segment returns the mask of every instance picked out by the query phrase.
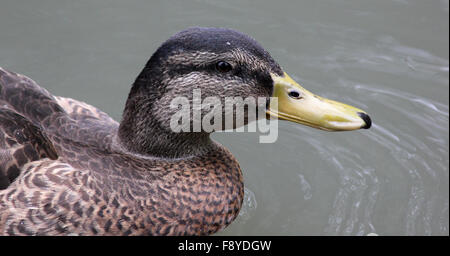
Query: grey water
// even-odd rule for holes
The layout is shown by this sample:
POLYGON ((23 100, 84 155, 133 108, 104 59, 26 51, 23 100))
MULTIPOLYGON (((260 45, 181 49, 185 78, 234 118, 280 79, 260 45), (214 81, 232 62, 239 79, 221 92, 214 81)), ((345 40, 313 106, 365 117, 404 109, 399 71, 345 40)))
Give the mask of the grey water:
POLYGON ((303 1, 199 0, 195 1, 99 0, 94 1, 80 0, 0 0, 0 67, 27 75, 54 94, 82 100, 103 110, 119 121, 130 86, 149 57, 164 40, 174 33, 190 26, 210 26, 234 28, 252 36, 264 46, 291 77, 316 94, 350 104, 367 111, 372 116, 373 126, 370 130, 330 133, 287 122, 279 122, 278 140, 272 144, 259 144, 258 133, 218 133, 213 137, 231 150, 241 164, 245 179, 245 201, 239 217, 218 235, 366 235, 370 233, 381 235, 449 235, 449 0, 339 0, 303 1))

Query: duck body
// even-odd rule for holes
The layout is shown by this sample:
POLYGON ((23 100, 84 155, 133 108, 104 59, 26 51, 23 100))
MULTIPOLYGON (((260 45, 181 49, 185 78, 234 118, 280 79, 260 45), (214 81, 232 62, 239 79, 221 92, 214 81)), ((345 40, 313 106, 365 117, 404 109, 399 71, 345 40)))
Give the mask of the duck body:
POLYGON ((1 144, 3 156, 0 160, 3 179, 11 180, 6 189, 0 190, 0 234, 8 235, 202 235, 214 233, 231 222, 237 216, 243 199, 243 183, 241 171, 236 160, 228 150, 218 144, 206 154, 189 158, 173 159, 141 156, 137 154, 127 154, 114 145, 119 124, 100 111, 93 107, 75 100, 53 96, 26 77, 0 69, 1 101, 0 115, 3 119, 0 125, 1 144), (34 127, 33 132, 27 134, 26 126, 34 127), (36 140, 31 135, 40 137, 36 147, 32 142, 36 140))
POLYGON ((176 34, 163 43, 150 58, 132 85, 120 124, 103 112, 85 103, 72 99, 54 96, 27 77, 0 68, 0 234, 5 235, 204 235, 216 232, 230 224, 238 215, 244 196, 243 178, 238 162, 227 149, 210 139, 210 134, 214 131, 240 127, 254 121, 249 114, 250 109, 263 110, 258 113, 326 130, 351 130, 370 127, 370 118, 362 110, 313 95, 290 78, 264 49, 252 38, 234 30, 222 28, 190 28, 176 34), (172 118, 180 113, 171 103, 180 96, 189 104, 183 115, 189 117, 186 128, 201 127, 197 130, 175 131, 172 126, 172 118), (190 103, 215 98, 219 107, 214 106, 214 130, 204 128, 201 116, 208 116, 210 108, 190 103), (227 108, 223 103, 230 99, 255 99, 242 108, 227 108), (244 122, 234 122, 241 117, 244 122), (196 117, 194 110, 200 113, 196 117))

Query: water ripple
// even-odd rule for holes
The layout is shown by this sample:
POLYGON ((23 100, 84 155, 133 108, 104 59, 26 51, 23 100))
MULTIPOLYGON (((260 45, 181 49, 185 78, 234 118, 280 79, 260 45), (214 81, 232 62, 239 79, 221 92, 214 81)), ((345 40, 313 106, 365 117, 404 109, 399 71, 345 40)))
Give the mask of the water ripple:
MULTIPOLYGON (((323 160, 328 162, 340 175, 340 187, 337 191, 325 231, 328 235, 363 235, 376 231, 372 219, 380 188, 379 174, 389 175, 389 172, 397 173, 405 178, 394 182, 406 183, 408 188, 406 201, 404 207, 400 209, 403 214, 402 228, 405 235, 417 235, 448 234, 448 184, 449 120, 449 105, 444 103, 405 91, 401 91, 377 84, 369 85, 342 78, 337 82, 343 90, 353 90, 362 91, 360 95, 367 95, 359 101, 353 100, 352 104, 360 106, 377 104, 384 115, 375 112, 373 128, 361 134, 371 141, 371 149, 375 152, 387 152, 385 161, 395 163, 384 170, 379 169, 380 163, 365 163, 369 160, 361 154, 336 145, 328 145, 319 140, 309 138, 305 139, 319 154, 323 160)), ((448 62, 421 50, 408 47, 391 47, 392 51, 398 54, 409 54, 408 61, 410 68, 433 77, 439 71, 448 72, 448 62)), ((372 55, 366 61, 371 68, 378 65, 377 62, 395 62, 394 57, 372 55)), ((340 51, 335 58, 326 57, 327 62, 336 61, 336 67, 342 67, 352 62, 343 62, 337 56, 346 55, 340 51)), ((448 85, 448 79, 432 77, 435 82, 448 85)), ((354 53, 355 60, 362 61, 359 57, 365 53, 354 53)), ((377 70, 385 72, 389 67, 376 67, 377 70)), ((389 44, 390 38, 385 38, 382 43, 389 44)))

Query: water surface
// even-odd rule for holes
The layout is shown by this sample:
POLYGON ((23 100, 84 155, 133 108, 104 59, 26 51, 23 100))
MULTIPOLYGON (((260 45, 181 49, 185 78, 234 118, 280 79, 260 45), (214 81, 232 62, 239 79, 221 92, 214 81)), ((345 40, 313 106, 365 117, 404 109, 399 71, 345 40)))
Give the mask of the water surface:
POLYGON ((215 134, 214 138, 229 148, 239 160, 245 176, 246 198, 241 214, 233 224, 219 234, 226 235, 364 235, 371 233, 382 235, 449 235, 449 6, 448 1, 393 0, 255 1, 246 0, 232 1, 205 0, 191 1, 100 0, 94 1, 44 0, 40 1, 2 0, 0 11, 0 66, 27 75, 56 95, 62 95, 85 101, 98 107, 119 120, 131 84, 149 57, 164 40, 174 33, 189 26, 214 26, 235 28, 254 37, 265 47, 289 74, 306 88, 322 96, 351 104, 369 112, 374 122, 370 130, 340 133, 329 133, 281 121, 277 143, 262 145, 258 143, 258 134, 229 133, 215 134))

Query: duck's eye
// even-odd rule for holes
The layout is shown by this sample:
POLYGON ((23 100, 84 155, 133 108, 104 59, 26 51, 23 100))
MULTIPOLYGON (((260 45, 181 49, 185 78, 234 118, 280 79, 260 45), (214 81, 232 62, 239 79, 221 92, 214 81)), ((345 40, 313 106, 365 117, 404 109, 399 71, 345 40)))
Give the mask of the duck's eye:
POLYGON ((232 70, 232 66, 228 62, 222 61, 220 61, 216 63, 216 69, 221 72, 226 73, 224 72, 228 72, 232 70))
POLYGON ((291 98, 298 99, 302 98, 299 92, 295 90, 293 90, 288 93, 288 94, 291 98))

